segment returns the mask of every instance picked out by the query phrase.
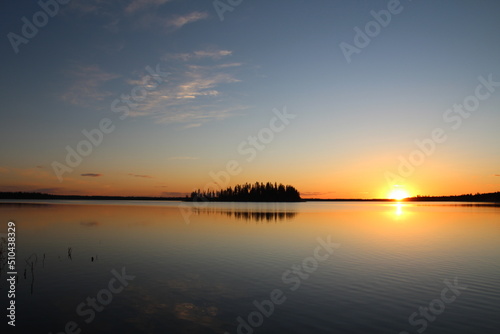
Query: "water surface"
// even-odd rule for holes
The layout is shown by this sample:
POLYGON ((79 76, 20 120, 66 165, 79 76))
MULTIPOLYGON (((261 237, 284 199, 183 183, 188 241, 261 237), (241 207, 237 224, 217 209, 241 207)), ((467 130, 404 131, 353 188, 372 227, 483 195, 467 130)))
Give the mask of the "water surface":
MULTIPOLYGON (((193 203, 112 201, 44 201, 0 204, 0 222, 4 233, 8 221, 16 222, 18 283, 16 297, 17 312, 16 333, 60 333, 71 320, 85 333, 401 333, 497 333, 500 323, 498 315, 500 303, 500 207, 459 203, 363 203, 355 202, 317 203, 210 203, 205 207, 195 207, 193 203), (111 294, 111 300, 106 300, 113 271, 135 277, 119 292, 111 294), (107 304, 91 318, 87 300, 98 296, 107 304), (446 290, 444 303, 442 295, 448 284, 458 284, 458 291, 446 290), (430 308, 427 318, 419 313, 419 308, 430 308), (276 301, 280 303, 271 303, 273 293, 276 301)), ((3 262, 0 280, 3 305, 7 303, 6 268, 3 262)))

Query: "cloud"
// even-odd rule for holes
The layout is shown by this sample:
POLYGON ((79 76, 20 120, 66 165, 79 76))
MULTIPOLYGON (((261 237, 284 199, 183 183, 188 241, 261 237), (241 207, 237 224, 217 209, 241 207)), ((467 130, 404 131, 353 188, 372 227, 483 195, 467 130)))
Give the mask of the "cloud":
POLYGON ((217 51, 195 51, 194 54, 197 57, 203 58, 204 57, 208 57, 214 59, 219 59, 223 57, 232 55, 232 51, 224 50, 219 50, 217 51))
POLYGON ((198 96, 216 96, 220 94, 216 87, 221 84, 240 82, 228 74, 223 73, 213 74, 212 76, 208 76, 200 71, 190 71, 185 73, 186 81, 179 85, 174 93, 174 97, 177 99, 195 98, 198 96))
MULTIPOLYGON (((241 81, 235 75, 242 64, 237 62, 221 63, 219 59, 232 55, 231 50, 208 49, 186 53, 166 54, 163 59, 168 60, 169 66, 168 70, 169 74, 168 78, 156 88, 148 92, 147 98, 143 102, 138 102, 138 106, 127 115, 131 117, 138 117, 151 116, 156 119, 156 123, 183 123, 185 129, 189 128, 198 127, 207 122, 224 119, 235 115, 239 111, 247 108, 225 94, 222 89, 228 85, 234 84, 241 81)), ((140 80, 127 80, 130 85, 139 84, 140 80)))
POLYGON ((9 171, 9 169, 4 167, 0 167, 0 173, 8 173, 9 171))
POLYGON ((106 82, 110 81, 119 77, 119 76, 102 70, 98 65, 84 65, 78 64, 72 66, 68 71, 67 69, 66 74, 72 81, 67 90, 61 97, 61 99, 72 104, 88 106, 92 104, 93 101, 100 101, 113 94, 102 87, 106 82))
POLYGON ((500 174, 495 174, 492 176, 500 177, 500 174))
POLYGON ((217 65, 214 67, 219 68, 223 68, 238 67, 244 65, 241 63, 229 63, 225 64, 217 65))
POLYGON ((231 56, 233 52, 229 50, 216 50, 210 49, 208 50, 200 50, 189 53, 171 53, 165 54, 163 58, 167 61, 174 60, 179 60, 186 61, 195 59, 210 58, 214 60, 217 60, 227 56, 231 56))
POLYGON ((131 27, 137 30, 148 30, 156 32, 171 33, 181 28, 185 25, 191 23, 207 18, 209 14, 202 12, 193 12, 185 15, 181 15, 166 17, 160 14, 156 11, 146 11, 132 17, 127 18, 126 23, 122 26, 131 27))
POLYGON ((182 27, 187 24, 195 22, 200 20, 205 19, 209 16, 206 12, 193 12, 188 14, 180 16, 176 16, 168 20, 167 19, 166 26, 168 27, 172 27, 176 29, 178 29, 182 27))
POLYGON ((168 159, 173 160, 195 160, 200 159, 196 157, 184 156, 177 156, 175 157, 171 157, 168 159))
POLYGON ((94 173, 83 173, 85 174, 80 174, 80 176, 85 177, 98 177, 102 176, 102 174, 94 173))
POLYGON ((153 178, 152 176, 148 175, 142 175, 129 173, 128 175, 133 177, 146 178, 153 178))
MULTIPOLYGON (((158 87, 148 87, 147 96, 143 101, 134 101, 135 106, 128 112, 128 117, 152 117, 156 123, 168 124, 173 123, 181 123, 184 129, 199 127, 210 121, 222 120, 235 115, 246 108, 226 94, 223 89, 229 85, 241 82, 236 76, 243 64, 238 62, 224 62, 226 58, 233 55, 232 50, 212 48, 183 53, 165 54, 163 59, 168 61, 168 68, 162 63, 163 71, 168 71, 169 75, 158 87)), ((124 88, 119 91, 111 91, 111 82, 121 77, 106 71, 97 65, 91 65, 73 64, 65 73, 72 79, 61 99, 75 105, 91 108, 107 108, 104 99, 120 96, 120 92, 128 92, 131 88, 144 85, 144 79, 148 74, 145 70, 136 73, 134 77, 124 78, 123 82, 129 85, 130 89, 124 88)))
POLYGON ((208 13, 196 11, 182 15, 178 15, 167 17, 161 14, 163 12, 160 7, 173 0, 133 0, 129 1, 103 0, 73 0, 67 10, 78 13, 76 15, 93 15, 100 18, 104 18, 107 22, 101 26, 111 33, 117 33, 121 31, 128 31, 132 29, 146 30, 152 30, 155 32, 173 32, 183 27, 184 25, 208 18, 208 13))
POLYGON ((185 129, 200 127, 203 124, 201 123, 190 123, 192 124, 188 124, 183 127, 185 129))

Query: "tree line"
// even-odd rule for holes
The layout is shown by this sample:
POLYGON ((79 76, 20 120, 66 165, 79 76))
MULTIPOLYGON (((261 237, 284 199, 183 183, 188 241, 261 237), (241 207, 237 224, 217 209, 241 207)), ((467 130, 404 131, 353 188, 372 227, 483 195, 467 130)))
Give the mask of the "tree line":
POLYGON ((495 192, 491 193, 480 193, 472 194, 472 193, 460 195, 448 196, 423 196, 417 195, 419 196, 405 199, 411 201, 457 201, 480 202, 493 202, 500 203, 500 192, 495 192))
POLYGON ((226 201, 249 202, 294 202, 302 200, 299 191, 291 185, 286 185, 268 182, 266 184, 257 182, 253 184, 246 183, 242 185, 238 185, 220 190, 214 190, 202 191, 199 189, 191 193, 190 200, 195 201, 226 201))

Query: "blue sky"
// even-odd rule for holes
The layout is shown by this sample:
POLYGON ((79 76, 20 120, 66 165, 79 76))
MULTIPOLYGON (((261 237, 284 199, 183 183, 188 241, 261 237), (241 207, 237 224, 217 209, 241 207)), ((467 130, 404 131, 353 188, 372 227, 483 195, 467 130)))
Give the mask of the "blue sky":
MULTIPOLYGON (((443 127, 443 112, 475 91, 480 75, 500 82, 499 3, 495 1, 400 1, 398 14, 392 14, 390 22, 348 63, 339 45, 343 42, 354 45, 355 27, 364 30, 366 24, 374 20, 371 11, 387 10, 390 1, 242 1, 220 19, 212 1, 152 0, 74 0, 60 5, 57 11, 28 43, 19 45, 17 54, 7 36, 12 33, 22 36, 23 16, 30 21, 41 8, 36 2, 10 2, 2 7, 1 27, 4 38, 1 47, 3 69, 1 78, 0 190, 49 191, 56 193, 78 193, 164 195, 186 193, 211 181, 209 172, 223 170, 228 160, 240 161, 244 170, 230 179, 230 183, 274 180, 295 185, 306 195, 323 197, 378 197, 388 190, 384 172, 398 169, 398 155, 406 156, 415 149, 414 139, 426 138, 435 127, 443 127), (54 174, 53 161, 64 163, 67 145, 74 147, 83 139, 82 130, 96 128, 103 117, 111 119, 115 128, 77 167, 64 174, 63 183, 54 174), (248 163, 237 151, 238 145, 268 125, 274 110, 285 108, 297 117, 262 150, 254 161, 248 163), (110 109, 113 101, 131 93, 148 74, 147 66, 169 73, 157 87, 149 91, 125 120, 110 109)), ((447 130, 449 137, 412 175, 401 180, 412 193, 431 194, 497 191, 500 183, 499 137, 498 133, 500 92, 495 92, 455 131, 447 130)))

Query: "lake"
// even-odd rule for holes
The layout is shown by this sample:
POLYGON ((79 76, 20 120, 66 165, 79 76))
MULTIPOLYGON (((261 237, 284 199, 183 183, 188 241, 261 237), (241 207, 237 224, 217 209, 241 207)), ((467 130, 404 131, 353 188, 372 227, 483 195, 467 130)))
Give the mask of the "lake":
MULTIPOLYGON (((46 201, 17 203, 4 201, 0 206, 1 236, 5 238, 9 220, 16 225, 16 268, 18 275, 15 297, 17 333, 367 333, 482 333, 497 333, 500 326, 500 206, 465 203, 319 202, 289 203, 210 203, 203 207, 180 202, 88 201, 46 201)), ((0 290, 3 309, 6 315, 8 286, 6 282, 8 269, 4 257, 2 261, 0 290)), ((2 315, 4 325, 9 319, 2 315)))

